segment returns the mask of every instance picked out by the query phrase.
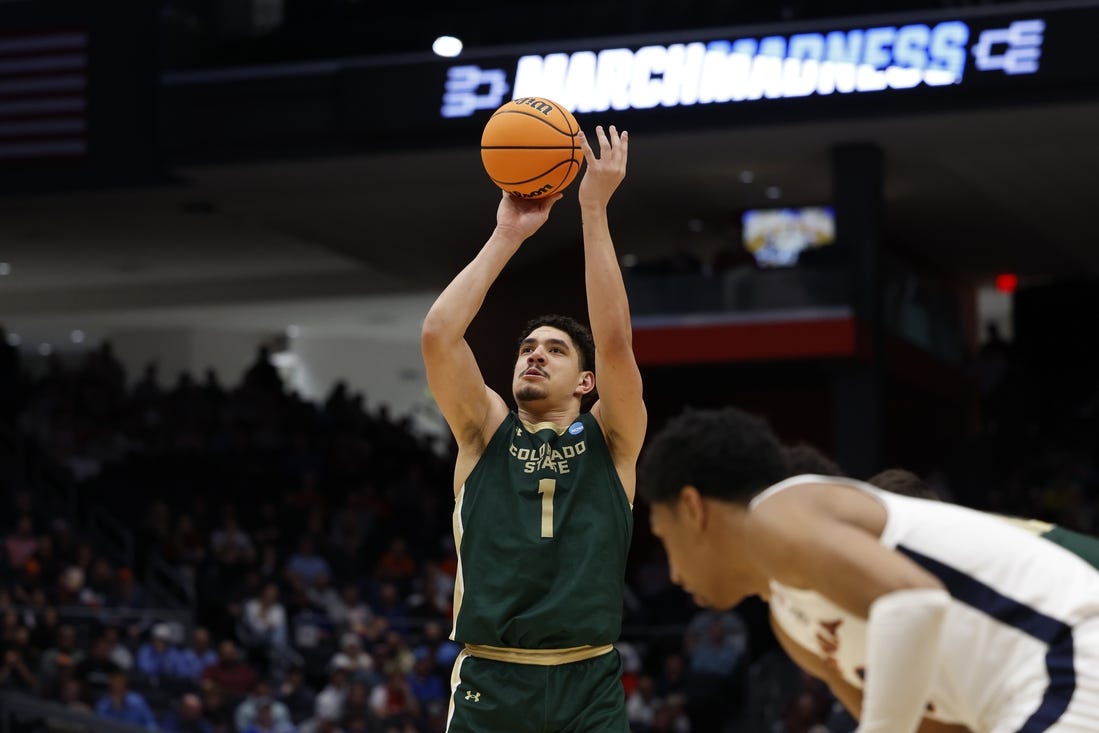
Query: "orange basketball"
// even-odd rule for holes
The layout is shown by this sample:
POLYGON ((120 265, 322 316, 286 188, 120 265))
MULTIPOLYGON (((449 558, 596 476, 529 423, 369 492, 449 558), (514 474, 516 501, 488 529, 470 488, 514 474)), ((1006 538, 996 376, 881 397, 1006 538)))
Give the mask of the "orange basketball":
POLYGON ((506 103, 493 113, 484 128, 481 141, 481 156, 486 171, 493 182, 503 190, 523 198, 536 199, 562 191, 574 180, 582 165, 583 155, 578 138, 579 128, 577 121, 569 111, 555 102, 540 97, 524 97, 506 103))

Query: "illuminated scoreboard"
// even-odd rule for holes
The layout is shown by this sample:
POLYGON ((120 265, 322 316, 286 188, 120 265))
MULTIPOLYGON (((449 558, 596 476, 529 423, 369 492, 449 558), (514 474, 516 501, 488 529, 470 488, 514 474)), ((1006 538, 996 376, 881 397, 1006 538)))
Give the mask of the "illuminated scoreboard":
POLYGON ((550 97, 576 113, 662 110, 705 106, 754 105, 780 100, 806 100, 802 107, 807 113, 814 107, 807 102, 871 96, 963 97, 983 91, 1044 88, 1085 81, 1094 85, 1099 77, 1092 40, 1099 35, 1099 9, 1093 5, 1045 3, 1016 13, 885 23, 880 21, 779 33, 716 32, 711 35, 658 42, 595 45, 475 63, 455 63, 447 68, 438 114, 447 120, 468 117, 482 110, 493 110, 509 99, 525 96, 550 97))
POLYGON ((605 121, 655 132, 782 122, 851 119, 1099 98, 1099 70, 1094 39, 1099 38, 1099 0, 1067 1, 936 11, 801 23, 588 39, 467 50, 459 59, 442 59, 430 54, 327 59, 262 66, 180 70, 160 75, 159 139, 164 153, 177 160, 345 151, 421 149, 426 145, 467 145, 478 138, 488 116, 506 101, 523 96, 550 97, 580 116, 614 111, 605 121))

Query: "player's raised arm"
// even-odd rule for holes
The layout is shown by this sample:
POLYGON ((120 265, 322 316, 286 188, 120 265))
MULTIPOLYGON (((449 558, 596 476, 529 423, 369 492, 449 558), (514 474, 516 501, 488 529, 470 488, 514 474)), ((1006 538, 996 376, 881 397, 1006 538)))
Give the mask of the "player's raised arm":
MULTIPOLYGON (((589 318, 596 349, 596 376, 599 399, 592 411, 606 435, 617 465, 624 477, 632 479, 633 466, 644 439, 647 420, 642 394, 642 381, 632 347, 632 330, 628 300, 609 227, 607 205, 625 176, 628 153, 628 134, 612 126, 606 131, 599 125, 595 130, 600 152, 597 156, 586 137, 581 134, 581 145, 585 156, 586 168, 579 189, 585 256, 585 277, 589 318)), ((632 498, 633 488, 631 479, 626 487, 632 498)))
POLYGON ((508 410, 501 397, 487 387, 464 334, 482 305, 489 288, 524 241, 540 228, 548 218, 549 211, 560 195, 534 200, 522 200, 503 193, 497 212, 497 224, 492 234, 477 255, 447 286, 432 305, 422 325, 421 345, 429 386, 458 444, 460 451, 476 450, 485 441, 484 430, 495 428, 508 410))

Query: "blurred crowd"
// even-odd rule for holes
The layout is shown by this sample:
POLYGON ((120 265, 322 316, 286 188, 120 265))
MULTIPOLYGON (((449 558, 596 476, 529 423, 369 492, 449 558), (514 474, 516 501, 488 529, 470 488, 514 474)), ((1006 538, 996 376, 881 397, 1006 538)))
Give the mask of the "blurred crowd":
MULTIPOLYGON (((24 442, 72 478, 80 504, 109 512, 134 535, 131 563, 113 561, 81 528, 80 518, 50 515, 26 486, 12 486, 1 554, 6 665, 0 670, 0 689, 15 689, 109 718, 168 731, 234 732, 443 731, 445 726, 452 662, 460 649, 448 639, 457 560, 452 540, 451 449, 413 431, 409 421, 368 405, 365 396, 337 383, 322 404, 307 403, 286 387, 264 348, 234 386, 224 387, 211 370, 198 381, 187 373, 163 387, 155 363, 131 381, 106 342, 75 360, 53 356, 36 372, 20 365, 18 352, 5 350, 14 395, 6 414, 24 442), (154 558, 171 565, 195 590, 182 621, 142 584, 154 558)), ((749 633, 739 614, 699 612, 671 583, 657 545, 638 552, 631 572, 623 640, 624 688, 636 733, 718 729, 719 700, 742 699, 749 633)))
MULTIPOLYGON (((103 551, 76 512, 67 516, 50 510, 16 472, 4 472, 0 518, 0 618, 3 624, 0 690, 22 691, 79 711, 152 729, 208 733, 431 733, 445 729, 451 665, 459 649, 448 637, 457 562, 451 533, 451 447, 414 432, 410 422, 339 383, 319 405, 288 391, 264 348, 232 387, 223 385, 212 370, 197 380, 185 372, 165 387, 154 363, 130 381, 107 341, 76 359, 53 356, 31 370, 0 331, 0 425, 34 456, 64 469, 82 506, 106 510, 133 534, 132 554, 122 558, 103 551), (145 582, 154 559, 175 569, 194 593, 175 609, 145 582)), ((624 692, 634 733, 758 730, 780 733, 845 733, 855 727, 825 688, 794 668, 773 645, 762 605, 747 602, 731 612, 700 611, 671 583, 659 544, 646 540, 645 518, 640 507, 628 577, 622 654, 624 692)), ((1070 410, 1050 410, 1009 345, 990 336, 970 366, 982 395, 982 423, 969 444, 922 473, 942 494, 967 504, 1056 521, 1075 529, 1094 532, 1097 480, 1094 384, 1070 410)))

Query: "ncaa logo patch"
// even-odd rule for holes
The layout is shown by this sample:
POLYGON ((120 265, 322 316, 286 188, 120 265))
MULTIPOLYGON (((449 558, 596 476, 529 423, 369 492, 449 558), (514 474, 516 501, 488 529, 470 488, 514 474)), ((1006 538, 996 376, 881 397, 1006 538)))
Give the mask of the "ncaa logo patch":
POLYGON ((584 428, 583 424, 578 421, 569 426, 568 431, 571 435, 577 435, 583 432, 584 428))

